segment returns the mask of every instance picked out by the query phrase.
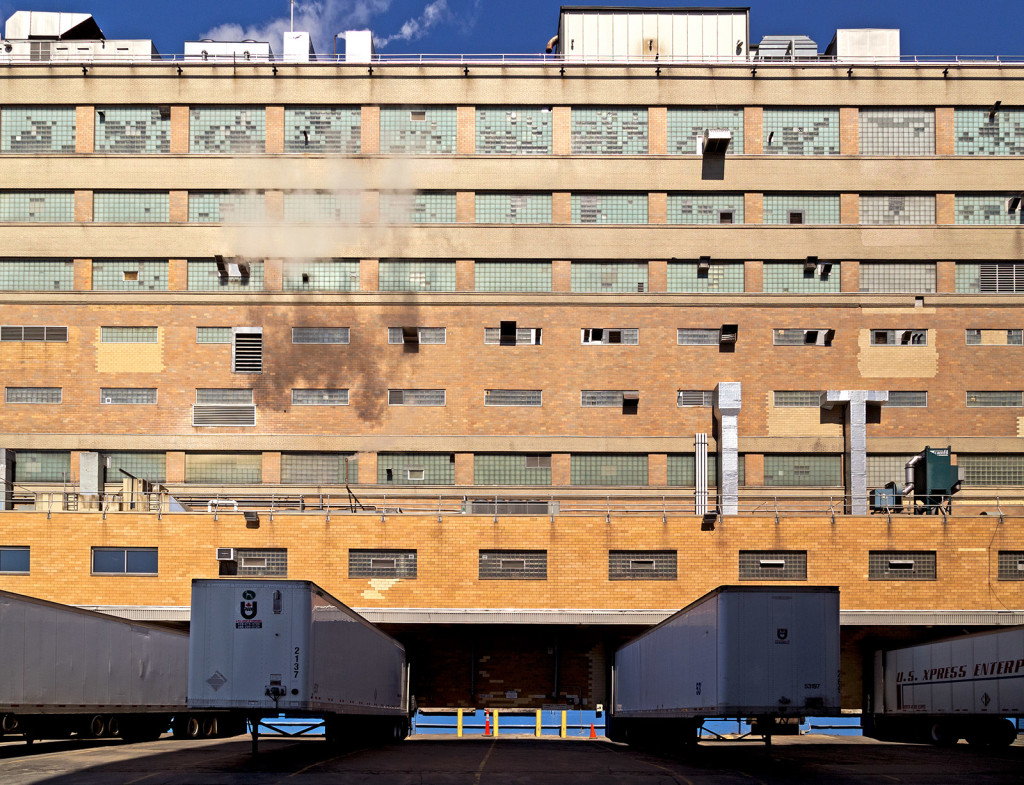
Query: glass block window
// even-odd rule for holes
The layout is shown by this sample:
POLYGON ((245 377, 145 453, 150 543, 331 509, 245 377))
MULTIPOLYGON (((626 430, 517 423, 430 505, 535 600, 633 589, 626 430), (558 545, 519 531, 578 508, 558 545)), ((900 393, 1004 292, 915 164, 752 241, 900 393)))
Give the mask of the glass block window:
POLYGON ((479 550, 479 580, 547 580, 547 552, 542 550, 533 551, 511 550, 479 550))
POLYGON ((285 260, 283 264, 283 290, 288 291, 358 291, 360 284, 360 261, 353 259, 313 259, 311 260, 285 260))
POLYGON ((991 107, 967 109, 956 108, 954 116, 955 136, 955 155, 1024 155, 1024 109, 1000 107, 993 117, 991 113, 991 107))
POLYGON ((599 108, 581 109, 573 108, 571 114, 571 149, 573 154, 626 155, 641 155, 648 153, 648 109, 612 108, 599 108))
POLYGON ((426 154, 441 155, 455 153, 457 128, 455 107, 406 108, 381 107, 380 112, 380 153, 385 154, 426 154))
POLYGON ((388 389, 388 406, 445 406, 446 400, 446 391, 442 389, 388 389))
POLYGON ((576 486, 648 486, 648 456, 644 454, 572 454, 570 458, 570 484, 576 486))
POLYGON ((265 153, 266 130, 265 126, 266 112, 263 107, 251 106, 247 107, 195 107, 190 109, 190 154, 228 154, 265 153))
POLYGON ((699 261, 669 261, 667 267, 667 290, 671 293, 728 292, 744 292, 744 266, 742 262, 710 262, 706 272, 701 271, 699 261))
POLYGON ((380 222, 385 223, 456 223, 456 196, 454 192, 418 192, 416 193, 380 193, 380 222))
POLYGON ((168 260, 145 260, 105 259, 103 260, 94 260, 92 266, 92 289, 96 291, 168 291, 169 265, 168 260))
POLYGON ((233 341, 232 327, 197 327, 197 336, 196 343, 229 344, 233 341))
POLYGON ((0 153, 75 153, 76 111, 74 106, 50 107, 24 107, 4 106, 2 112, 2 125, 0 125, 0 153))
POLYGON ((897 156, 922 156, 935 154, 935 111, 930 109, 863 109, 859 109, 859 131, 860 151, 862 155, 897 156))
POLYGON ((1024 345, 1024 330, 1020 329, 996 330, 968 329, 964 332, 966 345, 977 345, 998 346, 1002 345, 1013 346, 1024 345))
POLYGON ((986 263, 957 263, 955 276, 957 293, 1024 293, 1024 262, 988 262, 986 263))
POLYGON ((860 262, 860 291, 870 293, 936 293, 936 265, 932 262, 860 262))
POLYGON ((147 480, 151 482, 166 482, 166 452, 106 452, 101 454, 101 460, 105 468, 107 482, 119 483, 125 478, 122 469, 134 477, 147 480))
POLYGON ((297 406, 344 406, 349 405, 349 389, 323 388, 321 389, 292 389, 292 405, 297 406))
POLYGON ((357 154, 361 153, 361 109, 357 107, 286 107, 284 125, 284 149, 286 153, 334 153, 357 154))
POLYGON ((646 262, 572 262, 571 267, 571 292, 596 292, 631 293, 648 291, 648 271, 646 262))
POLYGON ((66 343, 68 339, 68 328, 55 326, 27 326, 4 325, 0 329, 0 341, 9 342, 61 342, 66 343))
MULTIPOLYGON (((517 327, 516 332, 516 346, 527 346, 531 345, 538 346, 542 344, 542 328, 525 328, 517 327)), ((500 327, 484 327, 484 345, 500 345, 500 327)))
POLYGON ((124 548, 92 547, 92 574, 117 574, 154 575, 158 574, 158 548, 124 548))
POLYGON ((744 220, 744 199, 742 194, 669 194, 667 198, 667 223, 685 225, 743 224, 744 220))
POLYGON ((773 330, 773 346, 826 346, 831 345, 832 331, 825 329, 777 328, 773 330))
POLYGON ((807 580, 807 551, 745 551, 741 550, 738 555, 738 576, 740 580, 807 580))
POLYGON ((159 327, 131 327, 119 326, 117 327, 101 327, 101 343, 158 343, 159 327))
POLYGON ((170 108, 109 106, 96 108, 95 121, 94 149, 96 153, 115 153, 131 155, 170 153, 170 108))
POLYGON ((62 387, 5 387, 5 403, 10 404, 62 404, 62 387))
POLYGON ((888 408, 894 407, 901 408, 920 408, 927 407, 927 391, 889 391, 889 401, 884 405, 888 408))
POLYGON ((430 291, 455 292, 455 261, 411 260, 380 260, 379 265, 379 287, 381 291, 430 291))
POLYGON ((17 450, 15 459, 14 480, 18 482, 64 482, 70 480, 70 453, 66 451, 61 452, 17 450))
POLYGON ((763 201, 763 224, 838 224, 840 220, 840 198, 838 194, 765 194, 763 201))
POLYGON ((547 486, 551 485, 551 454, 513 454, 474 454, 474 485, 504 485, 547 486))
POLYGON ((552 195, 548 193, 476 193, 475 216, 477 223, 507 224, 546 224, 552 222, 552 195))
POLYGON ((396 485, 455 485, 455 469, 454 454, 446 453, 379 453, 377 461, 377 484, 396 485))
POLYGON ((253 390, 241 388, 198 388, 196 392, 196 404, 201 405, 253 405, 253 390))
POLYGON ((74 287, 74 262, 69 259, 0 259, 0 290, 43 291, 71 291, 74 287))
POLYGON ((830 271, 818 273, 817 269, 808 271, 805 261, 795 262, 766 262, 763 266, 763 291, 767 293, 795 293, 822 294, 839 293, 841 286, 841 264, 833 263, 830 271))
POLYGON ((936 553, 932 551, 870 551, 868 559, 869 580, 937 580, 936 563, 936 553))
POLYGON ((361 215, 361 198, 359 192, 290 191, 284 193, 284 220, 288 223, 359 223, 361 215))
POLYGON ((476 109, 475 134, 475 150, 477 154, 516 155, 548 155, 553 152, 551 110, 546 108, 492 107, 476 109))
POLYGON ((660 551, 612 550, 609 553, 609 580, 677 580, 677 552, 673 550, 660 551))
POLYGON ((843 485, 841 455, 802 454, 798 455, 764 455, 764 476, 766 486, 802 486, 831 487, 843 485))
POLYGON ((648 194, 571 194, 572 224, 646 224, 648 220, 648 194))
POLYGON ((185 453, 185 483, 222 484, 258 484, 262 482, 262 455, 258 453, 215 454, 211 453, 185 453))
POLYGON ((718 346, 720 339, 720 328, 677 328, 677 345, 711 345, 718 346))
POLYGON ((348 578, 384 578, 417 579, 417 550, 377 549, 349 549, 348 578))
MULTIPOLYGON (((998 551, 998 580, 1024 580, 1024 551, 998 551)), ((27 563, 24 570, 27 571, 27 563)))
POLYGON ((474 266, 475 280, 475 290, 485 292, 550 292, 552 288, 552 263, 545 261, 477 261, 474 266))
POLYGON ((25 223, 36 222, 57 223, 74 221, 74 193, 69 191, 2 191, 0 195, 0 222, 10 222, 25 223))
POLYGON ((792 408, 819 408, 821 391, 774 391, 773 396, 773 405, 777 408, 785 407, 792 408))
POLYGON ((638 394, 636 390, 583 390, 581 393, 581 406, 585 408, 622 408, 624 395, 628 393, 634 395, 638 394))
POLYGON ((581 344, 586 345, 639 345, 639 328, 581 328, 581 344))
POLYGON ((249 277, 222 277, 215 260, 188 260, 188 291, 262 291, 264 287, 264 266, 262 261, 249 261, 249 277))
POLYGON ((333 485, 354 484, 358 482, 358 458, 352 454, 326 453, 283 453, 281 460, 281 484, 310 485, 333 485))
POLYGON ((819 108, 765 108, 763 114, 764 154, 805 155, 828 155, 839 154, 839 109, 819 108))
POLYGON ((1021 391, 966 391, 966 404, 968 408, 995 407, 1021 407, 1024 403, 1021 391))
POLYGON ((237 576, 266 577, 287 577, 287 549, 236 549, 237 563, 237 576))
POLYGON ((744 122, 742 107, 717 109, 669 107, 667 115, 668 154, 698 154, 702 152, 700 139, 702 139, 705 130, 729 130, 733 135, 725 154, 743 154, 744 150, 743 140, 744 122))
POLYGON ((936 216, 935 197, 931 195, 910 196, 862 195, 860 201, 860 215, 861 225, 891 225, 936 224, 936 216))
POLYGON ((1024 222, 1024 212, 1017 210, 1012 212, 1008 210, 1007 200, 1014 195, 1008 194, 956 194, 955 199, 955 224, 974 225, 1018 225, 1024 222))
MULTIPOLYGON (((438 345, 442 345, 446 343, 446 327, 417 327, 417 339, 420 344, 438 345)), ((403 328, 399 327, 388 327, 388 343, 393 345, 404 344, 403 328)))
POLYGON ((189 192, 189 222, 236 223, 257 223, 267 220, 263 192, 209 192, 189 192))
POLYGON ((8 574, 13 573, 30 573, 30 547, 11 547, 5 546, 0 548, 0 573, 8 574))
MULTIPOLYGON (((696 483, 695 454, 668 454, 667 459, 667 481, 669 486, 688 487, 695 487, 696 483)), ((708 459, 708 483, 711 488, 717 486, 718 464, 718 455, 709 452, 708 459)), ((738 455, 738 479, 739 485, 745 485, 745 455, 738 455)))
POLYGON ((882 488, 889 482, 895 482, 901 489, 905 482, 905 465, 915 456, 907 454, 888 455, 876 454, 868 454, 867 459, 867 484, 869 489, 882 488))
POLYGON ((677 407, 711 407, 713 404, 713 391, 709 390, 679 390, 677 393, 677 407))
POLYGON ((350 329, 346 327, 292 327, 292 344, 350 344, 350 329))
POLYGON ((98 192, 94 193, 94 221, 100 223, 165 223, 169 221, 169 194, 165 192, 122 191, 118 192, 98 192))
POLYGON ((484 402, 486 406, 499 406, 538 407, 542 406, 542 390, 493 389, 485 390, 484 402))
POLYGON ((100 405, 155 405, 157 401, 157 388, 101 388, 100 393, 100 405))
POLYGON ((964 486, 1024 486, 1024 455, 1018 454, 957 454, 957 465, 964 469, 964 486))

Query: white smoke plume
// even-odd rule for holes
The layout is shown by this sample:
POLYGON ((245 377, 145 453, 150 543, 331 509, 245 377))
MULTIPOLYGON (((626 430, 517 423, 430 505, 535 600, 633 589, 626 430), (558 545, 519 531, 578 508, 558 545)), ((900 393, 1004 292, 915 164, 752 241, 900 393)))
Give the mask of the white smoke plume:
POLYGON ((415 40, 423 36, 432 28, 449 16, 447 0, 435 0, 427 5, 419 17, 407 20, 401 27, 399 32, 385 37, 375 37, 374 43, 377 48, 383 48, 391 42, 396 40, 407 41, 415 40))

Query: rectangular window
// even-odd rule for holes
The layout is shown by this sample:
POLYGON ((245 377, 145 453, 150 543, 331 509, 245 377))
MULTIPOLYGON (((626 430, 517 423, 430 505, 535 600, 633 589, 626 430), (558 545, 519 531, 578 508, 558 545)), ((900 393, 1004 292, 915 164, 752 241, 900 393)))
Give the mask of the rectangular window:
POLYGON ((937 580, 936 551, 869 551, 869 580, 937 580))
POLYGON ((677 345, 712 345, 717 346, 720 341, 720 329, 716 328, 677 328, 677 345))
POLYGON ((475 153, 481 155, 550 155, 552 151, 552 116, 550 108, 508 107, 476 108, 475 141, 475 153))
POLYGON ((1020 210, 1019 201, 1015 206, 1014 201, 1020 194, 1000 193, 989 194, 955 194, 955 223, 959 225, 1020 225, 1024 216, 1020 210))
POLYGON ((477 260, 474 266, 475 290, 483 292, 552 292, 552 264, 548 261, 517 260, 501 261, 477 260))
POLYGON ((648 152, 648 109, 610 108, 573 108, 571 112, 571 149, 573 155, 642 155, 648 152))
POLYGON ((0 153, 74 153, 76 133, 76 110, 75 106, 51 107, 31 107, 3 106, 2 129, 0 133, 0 153))
POLYGON ((744 292, 744 263, 705 261, 669 261, 667 267, 667 290, 671 293, 700 293, 704 292, 739 293, 744 292))
POLYGON ((240 261, 236 262, 212 260, 188 260, 188 291, 262 291, 264 286, 264 265, 262 261, 240 261))
POLYGON ((28 574, 30 571, 30 547, 13 547, 5 546, 0 548, 0 573, 7 574, 28 574))
POLYGON ((158 343, 158 327, 101 327, 101 343, 158 343))
MULTIPOLYGON (((674 225, 710 225, 726 223, 742 224, 744 220, 744 194, 710 194, 680 193, 667 195, 667 223, 674 225)), ((732 144, 727 152, 732 153, 732 144)))
POLYGON ((380 153, 386 155, 447 155, 456 153, 457 117, 456 108, 435 106, 422 109, 414 109, 399 107, 381 107, 380 112, 380 153))
POLYGON ((574 193, 571 197, 571 220, 573 224, 648 224, 648 194, 584 194, 574 193))
POLYGON ((765 154, 802 155, 834 155, 840 153, 839 136, 839 109, 823 108, 769 108, 763 110, 763 149, 765 154))
POLYGON ((128 574, 135 575, 158 575, 158 548, 122 548, 92 547, 92 573, 98 575, 128 574))
POLYGON ((646 262, 571 262, 571 291, 585 293, 589 292, 628 293, 642 293, 648 291, 648 268, 646 262))
POLYGON ((773 344, 777 346, 831 346, 835 331, 827 328, 808 329, 792 328, 778 328, 773 330, 773 344))
POLYGON ((188 196, 188 221, 203 223, 258 223, 266 220, 265 197, 264 192, 246 191, 221 192, 217 191, 191 191, 188 196))
POLYGON ((50 259, 10 259, 0 260, 0 290, 13 291, 70 291, 74 289, 74 261, 69 259, 50 259))
POLYGON ((934 195, 877 195, 863 194, 860 199, 860 222, 864 225, 889 225, 936 224, 936 203, 934 195))
POLYGON ((1013 346, 1020 346, 1024 341, 1024 332, 1020 329, 999 330, 977 329, 966 329, 965 334, 965 344, 971 346, 1000 346, 1004 345, 1013 346))
POLYGON ((677 407, 709 407, 713 405, 713 391, 697 390, 679 390, 677 393, 677 407))
POLYGON ((108 405, 155 405, 157 401, 157 388, 101 388, 100 395, 100 403, 108 405))
POLYGON ((970 408, 993 407, 1019 407, 1024 406, 1024 402, 1021 391, 966 391, 966 406, 970 408))
POLYGON ((0 191, 0 222, 32 223, 36 222, 51 223, 69 223, 74 221, 74 193, 69 191, 0 191))
POLYGON ((455 261, 380 260, 378 271, 380 291, 434 291, 455 292, 455 261))
POLYGON ((196 392, 196 403, 204 405, 253 405, 253 389, 225 388, 198 388, 196 392))
POLYGON ((337 485, 354 484, 358 482, 358 461, 356 456, 352 454, 326 453, 283 453, 281 467, 281 484, 304 485, 337 485))
POLYGON ((931 109, 860 108, 859 113, 859 142, 861 155, 894 156, 926 156, 935 154, 935 111, 931 109))
POLYGON ((0 327, 0 341, 31 342, 68 342, 68 327, 34 326, 4 326, 0 327))
POLYGON ((58 387, 6 387, 5 402, 9 404, 62 404, 62 388, 58 387))
POLYGON ((540 407, 542 403, 542 390, 535 390, 492 389, 485 391, 485 406, 511 406, 540 407))
POLYGON ((169 109, 156 106, 144 107, 105 106, 97 108, 95 114, 95 126, 94 149, 96 153, 111 153, 131 155, 156 154, 170 153, 170 114, 169 109))
POLYGON ((388 405, 393 406, 446 406, 446 391, 442 389, 388 389, 388 405))
POLYGON ((1019 487, 1024 486, 1024 455, 1020 454, 957 454, 957 465, 964 470, 964 486, 1002 486, 1019 487))
POLYGON ((358 291, 360 284, 360 260, 338 259, 313 259, 311 260, 285 260, 283 264, 283 291, 358 291))
POLYGON ((841 289, 841 265, 837 263, 816 263, 812 260, 791 262, 766 262, 763 266, 763 292, 768 293, 785 293, 830 294, 839 293, 841 289))
POLYGON ((381 223, 394 224, 412 223, 417 224, 446 224, 455 223, 457 217, 456 194, 451 191, 424 192, 410 193, 381 193, 379 201, 379 219, 381 223))
POLYGON ((477 223, 508 224, 552 224, 552 195, 548 193, 504 193, 477 193, 475 201, 475 217, 477 223))
MULTIPOLYGON (((541 345, 542 341, 542 328, 524 328, 516 327, 516 346, 535 345, 541 345)), ((500 345, 500 327, 484 327, 484 345, 500 345)))
POLYGON ((739 580, 807 580, 807 551, 746 551, 740 550, 739 555, 738 574, 739 580))
POLYGON ((820 408, 820 401, 821 391, 774 391, 773 396, 773 403, 776 408, 786 407, 807 408, 820 408))
POLYGON ((379 453, 377 464, 377 483, 384 485, 455 485, 455 456, 451 453, 379 453))
POLYGON ((728 108, 669 107, 667 115, 667 149, 669 154, 682 155, 702 154, 703 137, 705 130, 728 130, 731 134, 732 138, 726 151, 727 155, 744 154, 744 130, 743 107, 728 108))
POLYGON ((336 107, 318 106, 314 107, 286 107, 284 124, 285 144, 285 153, 340 153, 354 155, 361 153, 361 107, 336 107))
POLYGON ((362 549, 349 549, 349 557, 348 578, 384 578, 417 579, 417 551, 413 549, 390 549, 384 550, 362 549))
POLYGON ((266 109, 260 106, 237 106, 233 107, 194 107, 190 109, 189 127, 190 139, 190 154, 260 154, 265 152, 266 126, 266 109))
POLYGON ((262 549, 248 549, 240 548, 236 550, 237 570, 235 574, 239 576, 262 577, 287 577, 287 549, 274 549, 270 548, 262 549))
POLYGON ((927 407, 927 401, 928 395, 927 391, 889 391, 889 398, 885 406, 890 407, 922 408, 927 407))
POLYGON ((196 327, 196 342, 202 344, 228 344, 232 343, 232 327, 196 327))
POLYGON ((581 328, 581 344, 586 345, 612 345, 616 344, 631 345, 639 345, 639 328, 581 328))
POLYGON ((889 455, 883 454, 867 454, 867 481, 869 489, 882 488, 889 482, 895 482, 901 489, 905 481, 905 466, 915 456, 904 454, 889 455))
POLYGON ((361 195, 357 192, 290 191, 283 194, 284 222, 288 224, 295 223, 359 223, 361 216, 361 195))
POLYGON ((253 403, 253 393, 252 389, 220 388, 196 389, 196 403, 193 407, 193 426, 246 426, 250 427, 255 426, 256 408, 253 403))
POLYGON ((843 485, 841 455, 802 454, 798 455, 764 455, 764 477, 766 486, 821 487, 839 487, 843 485))
POLYGON ((262 455, 258 453, 227 453, 223 454, 205 453, 187 453, 185 457, 185 482, 199 484, 258 484, 262 482, 262 455))
POLYGON ((624 398, 628 395, 638 396, 638 391, 634 390, 583 390, 581 393, 581 407, 601 407, 622 408, 624 398))
POLYGON ((479 550, 479 580, 547 580, 547 552, 543 550, 479 550))
POLYGON ((166 482, 166 452, 107 452, 101 454, 101 460, 105 468, 107 482, 113 482, 120 483, 124 478, 123 470, 134 477, 161 483, 166 482))
POLYGON ((292 404, 299 406, 345 406, 349 404, 349 389, 292 389, 292 404))
MULTIPOLYGON (((446 343, 446 327, 417 327, 416 330, 418 343, 423 344, 438 345, 442 345, 446 343)), ((404 327, 388 327, 388 343, 393 345, 406 343, 403 331, 404 327)))
POLYGON ((860 291, 867 293, 934 293, 936 289, 936 265, 932 262, 860 262, 860 291))
POLYGON ((154 192, 132 191, 104 192, 98 190, 94 193, 93 212, 93 220, 98 223, 167 223, 169 219, 169 192, 154 192))
POLYGON ((232 361, 232 373, 261 374, 263 370, 263 333, 261 327, 233 328, 232 361))
POLYGON ((16 455, 14 475, 15 482, 27 483, 36 482, 67 482, 70 478, 70 453, 66 451, 61 452, 53 451, 36 451, 18 450, 16 455))
MULTIPOLYGON (((692 453, 688 454, 668 454, 667 459, 667 485, 677 487, 696 487, 696 456, 692 453)), ((708 484, 713 487, 717 486, 718 468, 718 455, 709 452, 708 459, 708 484)), ((745 485, 745 455, 738 455, 738 481, 740 486, 745 485)))
POLYGON ((612 550, 609 553, 609 580, 677 580, 677 552, 673 550, 658 551, 612 550))
POLYGON ((806 224, 827 225, 840 223, 840 199, 838 194, 765 194, 763 201, 763 224, 790 225, 806 224))
POLYGON ((350 329, 346 327, 292 327, 292 344, 350 344, 350 329))
POLYGON ((924 329, 900 329, 896 330, 880 329, 871 329, 870 334, 870 345, 875 346, 922 346, 927 345, 928 331, 924 329))
POLYGON ((955 155, 1024 155, 1024 109, 1001 107, 993 114, 990 107, 964 108, 957 107, 955 111, 954 119, 955 131, 955 155))
MULTIPOLYGON (((998 580, 1024 581, 1024 551, 998 551, 998 580)), ((26 558, 26 572, 27 570, 27 556, 26 558)))
POLYGON ((167 260, 114 259, 94 259, 92 265, 92 290, 97 291, 168 291, 169 264, 167 260))
POLYGON ((572 454, 570 458, 570 484, 576 486, 648 486, 648 456, 644 454, 603 454, 572 454))
POLYGON ((549 486, 551 482, 551 454, 526 454, 509 453, 505 454, 474 454, 474 485, 524 485, 549 486))

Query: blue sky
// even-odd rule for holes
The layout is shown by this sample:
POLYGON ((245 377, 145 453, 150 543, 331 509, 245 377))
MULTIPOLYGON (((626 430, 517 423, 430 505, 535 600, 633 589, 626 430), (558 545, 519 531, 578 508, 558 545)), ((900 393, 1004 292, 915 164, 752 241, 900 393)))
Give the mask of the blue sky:
MULTIPOLYGON (((384 45, 378 44, 380 53, 538 53, 556 30, 559 4, 556 0, 303 0, 296 5, 296 28, 313 31, 318 53, 331 52, 332 34, 345 29, 369 27, 384 45)), ((825 48, 837 27, 901 27, 903 53, 935 55, 976 54, 1024 55, 1024 36, 1007 15, 1013 4, 931 0, 751 0, 751 40, 756 43, 764 34, 807 34, 825 48)), ((281 51, 280 32, 288 27, 289 0, 0 0, 0 15, 4 19, 16 10, 91 12, 109 38, 152 38, 163 54, 181 53, 184 41, 202 37, 271 39, 274 51, 281 51)), ((575 0, 575 5, 678 6, 686 3, 661 0, 607 0, 575 0)), ((711 0, 698 0, 691 5, 745 5, 711 0)))

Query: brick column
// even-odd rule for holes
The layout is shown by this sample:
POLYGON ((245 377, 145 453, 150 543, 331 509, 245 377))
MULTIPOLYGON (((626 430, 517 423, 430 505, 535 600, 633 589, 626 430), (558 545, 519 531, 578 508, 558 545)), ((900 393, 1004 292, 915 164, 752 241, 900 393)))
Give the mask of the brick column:
POLYGON ((270 221, 282 221, 284 217, 284 192, 276 190, 268 190, 264 192, 266 218, 270 221))
POLYGON ((357 454, 358 464, 357 482, 361 485, 371 485, 377 483, 377 453, 373 452, 361 452, 357 454))
POLYGON ((270 154, 280 154, 284 152, 284 126, 285 108, 281 106, 267 106, 265 120, 266 131, 265 144, 265 153, 270 154))
POLYGON ((955 214, 955 195, 948 193, 938 193, 936 196, 936 224, 941 225, 952 225, 956 223, 955 214))
POLYGON ((74 193, 74 214, 75 222, 93 222, 93 191, 77 190, 74 193))
POLYGON ((648 193, 648 224, 667 224, 667 193, 648 193))
POLYGON ((460 191, 456 193, 456 223, 475 223, 475 192, 460 191))
POLYGON ((460 485, 465 486, 474 484, 474 453, 455 453, 455 485, 460 485))
POLYGON ((744 462, 744 486, 764 486, 764 454, 745 453, 744 462))
POLYGON ((668 484, 667 471, 667 454, 649 454, 648 459, 648 486, 665 486, 668 484))
POLYGON ((649 154, 656 155, 662 155, 667 154, 667 107, 652 107, 648 109, 648 122, 649 154))
POLYGON ((79 482, 80 477, 81 459, 82 451, 70 451, 69 456, 70 464, 69 468, 68 481, 70 483, 75 483, 79 482))
POLYGON ((569 486, 571 478, 571 461, 570 454, 566 453, 553 453, 551 457, 551 482, 552 486, 569 486))
POLYGON ((938 261, 936 264, 936 289, 937 293, 952 293, 956 291, 955 276, 956 263, 951 261, 938 261))
POLYGON ((169 220, 173 223, 184 223, 188 222, 188 192, 173 190, 169 192, 169 220))
POLYGON ((76 106, 75 153, 94 153, 95 131, 95 106, 76 106))
POLYGON ((571 292, 571 262, 568 260, 554 260, 552 263, 552 291, 557 292, 571 292))
POLYGON ((840 131, 840 155, 856 155, 860 154, 859 145, 859 109, 854 107, 840 107, 839 111, 840 131))
POLYGON ((744 212, 743 223, 748 224, 763 224, 763 193, 744 193, 744 212))
POLYGON ((553 154, 558 155, 571 155, 571 107, 552 107, 552 132, 553 154))
POLYGON ((755 292, 763 292, 763 261, 744 261, 744 292, 755 292))
POLYGON ((92 290, 92 259, 74 259, 73 264, 74 264, 73 273, 74 281, 73 285, 75 291, 88 291, 92 290))
POLYGON ((567 192, 554 192, 552 195, 552 223, 557 224, 570 224, 572 219, 571 202, 571 194, 567 192))
POLYGON ((362 106, 361 111, 361 154, 378 154, 380 150, 380 108, 376 106, 362 106))
POLYGON ((474 260, 456 260, 456 291, 461 292, 470 292, 475 290, 475 265, 474 260))
POLYGON ((840 223, 846 225, 856 225, 860 223, 859 208, 859 203, 860 195, 844 193, 840 195, 840 223))
POLYGON ((166 453, 166 479, 167 483, 184 483, 185 479, 185 452, 171 451, 166 453))
POLYGON ((667 260, 650 260, 648 263, 648 292, 662 293, 667 291, 667 260))
POLYGON ((763 154, 763 107, 744 107, 744 154, 763 154))
POLYGON ((171 106, 170 154, 188 154, 190 149, 189 132, 189 106, 171 106))
POLYGON ((264 291, 282 291, 283 287, 283 259, 264 259, 264 291))
POLYGON ((263 484, 272 484, 277 485, 281 484, 281 470, 282 454, 279 452, 262 452, 262 475, 261 479, 263 484))
POLYGON ((379 222, 380 212, 380 193, 376 191, 361 191, 360 219, 362 223, 372 224, 379 222))
POLYGON ((844 260, 839 263, 841 274, 840 280, 841 292, 846 293, 856 293, 860 291, 860 262, 852 260, 844 260))
POLYGON ((950 107, 936 107, 935 112, 935 146, 937 155, 955 155, 955 136, 954 109, 950 107))
POLYGON ((375 259, 362 259, 360 262, 360 291, 379 291, 379 260, 375 259))
POLYGON ((169 259, 168 268, 168 289, 171 291, 187 291, 187 260, 183 259, 169 259))
POLYGON ((457 106, 457 125, 456 154, 470 155, 475 153, 475 106, 457 106))

